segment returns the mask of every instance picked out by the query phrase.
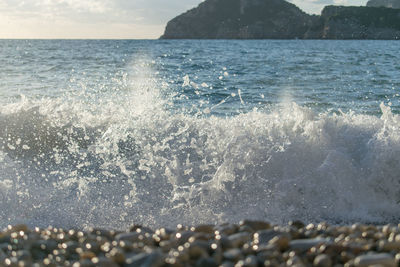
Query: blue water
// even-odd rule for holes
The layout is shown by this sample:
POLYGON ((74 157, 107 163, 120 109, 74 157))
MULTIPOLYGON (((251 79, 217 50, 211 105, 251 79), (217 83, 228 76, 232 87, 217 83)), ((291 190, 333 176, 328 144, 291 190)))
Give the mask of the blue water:
POLYGON ((81 91, 91 94, 105 94, 117 91, 129 90, 128 78, 140 70, 141 64, 152 70, 152 74, 161 84, 165 82, 167 89, 162 93, 178 95, 173 99, 180 108, 198 104, 206 100, 210 107, 224 100, 226 101, 213 111, 221 115, 237 113, 281 103, 283 98, 311 108, 319 112, 328 110, 334 112, 340 109, 344 111, 353 110, 359 113, 376 115, 380 113, 379 104, 392 102, 392 112, 399 113, 400 66, 399 43, 395 41, 272 41, 268 40, 260 41, 154 41, 54 40, 1 40, 0 45, 0 74, 2 103, 11 102, 22 95, 35 98, 60 96, 81 91), (185 76, 197 86, 183 86, 185 76), (238 90, 241 90, 243 105, 238 95, 238 90))
POLYGON ((349 222, 390 222, 399 220, 400 184, 400 92, 400 43, 395 41, 268 41, 222 41, 174 40, 170 41, 98 40, 0 40, 0 226, 18 223, 43 226, 51 224, 58 226, 122 228, 133 223, 141 223, 152 226, 161 225, 233 222, 246 218, 254 218, 282 222, 295 219, 308 221, 349 222))

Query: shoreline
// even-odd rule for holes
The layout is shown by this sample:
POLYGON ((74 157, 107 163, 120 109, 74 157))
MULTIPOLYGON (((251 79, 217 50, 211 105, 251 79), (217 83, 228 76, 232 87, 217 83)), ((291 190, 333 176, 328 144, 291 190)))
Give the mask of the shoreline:
POLYGON ((245 220, 238 224, 202 225, 191 227, 179 225, 174 229, 160 228, 155 230, 137 224, 124 231, 92 229, 85 231, 49 227, 44 229, 36 228, 30 229, 25 225, 10 226, 0 232, 0 266, 159 266, 315 266, 398 266, 400 258, 400 225, 376 225, 356 224, 344 226, 332 226, 326 223, 312 224, 307 225, 299 221, 291 222, 286 225, 273 225, 264 221, 245 220))

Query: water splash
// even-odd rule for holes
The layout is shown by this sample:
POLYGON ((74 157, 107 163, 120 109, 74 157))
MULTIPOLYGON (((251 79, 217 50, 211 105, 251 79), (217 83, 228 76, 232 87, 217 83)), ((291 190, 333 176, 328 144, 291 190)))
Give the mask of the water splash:
POLYGON ((296 219, 316 221, 344 222, 363 221, 385 222, 398 220, 400 195, 398 188, 400 168, 400 117, 391 113, 390 107, 381 105, 382 116, 378 117, 351 113, 334 114, 324 113, 319 114, 290 102, 270 107, 268 112, 254 111, 224 118, 198 112, 192 115, 171 108, 172 94, 168 92, 168 85, 158 80, 152 65, 146 58, 132 63, 133 70, 127 79, 127 86, 123 89, 93 98, 92 94, 72 95, 57 98, 36 100, 24 97, 18 102, 0 107, 0 208, 1 226, 20 222, 42 226, 50 224, 63 226, 123 228, 135 222, 153 226, 162 224, 169 225, 237 221, 244 218, 266 219, 278 222, 296 219))

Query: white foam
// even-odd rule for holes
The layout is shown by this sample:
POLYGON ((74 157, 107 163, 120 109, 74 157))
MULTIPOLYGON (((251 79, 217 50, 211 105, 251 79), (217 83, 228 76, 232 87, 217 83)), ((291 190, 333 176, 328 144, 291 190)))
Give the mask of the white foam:
POLYGON ((327 113, 318 114, 311 110, 286 101, 281 105, 270 107, 268 112, 254 111, 225 118, 204 115, 202 111, 193 115, 170 109, 171 100, 158 90, 160 84, 152 75, 151 66, 136 63, 138 70, 131 75, 129 90, 117 92, 94 99, 83 95, 37 100, 22 97, 20 102, 0 107, 0 197, 0 226, 17 223, 44 226, 51 224, 58 226, 123 228, 133 223, 141 223, 152 226, 163 224, 172 226, 178 223, 192 224, 230 221, 235 222, 245 218, 265 219, 277 222, 298 219, 307 221, 352 222, 389 222, 398 220, 400 195, 399 187, 400 159, 400 117, 391 113, 390 107, 381 106, 383 116, 379 117, 349 113, 334 115, 327 113))

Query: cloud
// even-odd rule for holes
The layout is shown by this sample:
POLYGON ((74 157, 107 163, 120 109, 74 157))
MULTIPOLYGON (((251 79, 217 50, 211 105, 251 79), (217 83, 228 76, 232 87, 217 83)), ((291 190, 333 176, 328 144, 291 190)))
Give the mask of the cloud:
POLYGON ((202 0, 108 0, 25 0, 21 1, 17 0, 0 0, 0 13, 7 13, 8 16, 14 16, 19 17, 32 16, 46 18, 60 19, 83 22, 85 21, 89 23, 101 21, 105 21, 113 23, 135 23, 140 22, 146 24, 159 24, 164 23, 178 14, 188 9, 197 5, 202 0))
POLYGON ((21 1, 13 0, 3 0, 0 11, 3 14, 11 17, 24 19, 28 17, 34 17, 38 19, 63 19, 68 18, 73 19, 79 19, 85 15, 92 16, 106 13, 107 7, 104 1, 87 0, 83 1, 73 0, 25 0, 21 1))
POLYGON ((0 0, 0 38, 122 38, 158 38, 162 33, 167 22, 177 15, 198 5, 202 0, 0 0))

